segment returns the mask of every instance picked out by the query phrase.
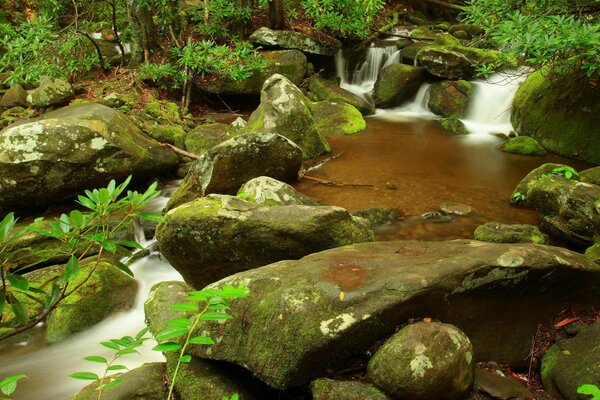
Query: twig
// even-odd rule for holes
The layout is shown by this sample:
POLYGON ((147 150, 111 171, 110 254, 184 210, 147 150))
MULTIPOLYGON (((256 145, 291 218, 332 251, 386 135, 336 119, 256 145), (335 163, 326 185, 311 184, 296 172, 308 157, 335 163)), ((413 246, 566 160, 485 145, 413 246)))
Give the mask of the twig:
POLYGON ((306 174, 319 168, 324 164, 337 158, 341 157, 344 153, 345 152, 342 152, 338 154, 335 154, 325 159, 320 161, 316 164, 306 169, 303 169, 299 174, 299 179, 300 179, 306 175, 306 174))
POLYGON ((360 188, 360 187, 371 188, 375 186, 371 184, 355 184, 335 182, 330 180, 323 179, 305 175, 301 178, 308 180, 316 182, 327 186, 342 187, 353 187, 360 188))
POLYGON ((174 152, 181 155, 194 159, 198 159, 201 158, 197 155, 179 148, 171 144, 167 143, 159 142, 160 146, 166 147, 170 149, 174 152))
POLYGON ((532 371, 533 365, 533 361, 535 354, 536 346, 541 327, 541 324, 538 324, 535 335, 532 339, 532 344, 529 356, 530 357, 528 373, 527 378, 529 383, 531 380, 532 371))

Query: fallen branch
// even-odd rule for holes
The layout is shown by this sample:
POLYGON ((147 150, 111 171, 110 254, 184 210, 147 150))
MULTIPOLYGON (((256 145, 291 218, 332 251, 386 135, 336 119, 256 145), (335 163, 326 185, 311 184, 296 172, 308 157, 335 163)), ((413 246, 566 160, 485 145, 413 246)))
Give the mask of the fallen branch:
POLYGON ((330 180, 323 179, 305 175, 301 178, 308 180, 316 182, 327 186, 344 187, 351 187, 360 188, 362 187, 371 188, 375 186, 371 184, 355 184, 335 182, 330 180))
POLYGON ((320 161, 316 164, 306 169, 303 169, 299 174, 299 179, 300 179, 306 175, 306 174, 319 168, 326 163, 340 157, 345 153, 341 151, 341 153, 333 155, 325 159, 320 161))
POLYGON ((200 157, 194 153, 188 152, 173 145, 168 143, 160 142, 159 143, 161 146, 166 147, 170 149, 174 152, 180 155, 194 159, 199 159, 200 157))

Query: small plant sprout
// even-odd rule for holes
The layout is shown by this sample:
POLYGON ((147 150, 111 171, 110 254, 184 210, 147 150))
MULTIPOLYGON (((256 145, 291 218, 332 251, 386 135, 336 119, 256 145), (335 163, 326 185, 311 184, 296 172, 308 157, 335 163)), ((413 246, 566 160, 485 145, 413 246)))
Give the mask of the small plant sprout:
MULTIPOLYGON (((167 399, 171 399, 181 363, 189 363, 193 357, 185 352, 190 344, 197 345, 211 345, 215 343, 210 337, 201 335, 195 336, 202 321, 224 321, 233 317, 227 313, 231 306, 227 300, 247 297, 249 293, 244 285, 234 286, 227 285, 221 289, 207 289, 190 292, 185 299, 189 302, 171 305, 171 309, 196 314, 190 318, 177 318, 167 321, 168 327, 157 334, 155 338, 160 343, 152 350, 164 352, 178 352, 177 364, 171 380, 167 399)), ((233 394, 231 400, 237 399, 237 394, 233 394)))
POLYGON ((592 396, 589 400, 600 400, 600 389, 598 386, 590 384, 586 384, 579 386, 576 393, 592 396))
POLYGON ((518 192, 513 193, 512 197, 511 198, 511 202, 516 204, 524 202, 526 200, 526 196, 522 193, 517 191, 518 192))
POLYGON ((579 173, 573 168, 569 166, 560 166, 562 167, 557 167, 552 170, 551 174, 555 175, 562 176, 569 180, 579 181, 579 173))
MULTIPOLYGON (((9 396, 13 394, 17 388, 18 381, 22 379, 28 377, 23 374, 17 374, 15 375, 8 376, 1 380, 0 381, 0 393, 6 396, 9 396)), ((8 398, 0 397, 0 400, 9 400, 8 398)))

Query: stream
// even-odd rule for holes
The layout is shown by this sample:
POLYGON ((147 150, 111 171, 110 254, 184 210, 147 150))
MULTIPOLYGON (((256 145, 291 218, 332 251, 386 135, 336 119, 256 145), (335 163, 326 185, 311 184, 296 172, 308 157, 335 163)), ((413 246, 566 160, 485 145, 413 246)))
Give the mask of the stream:
MULTIPOLYGON (((511 132, 510 106, 516 90, 525 77, 523 70, 508 74, 496 74, 486 81, 475 81, 475 97, 464 123, 473 134, 464 137, 452 136, 443 130, 426 106, 429 84, 424 84, 411 102, 397 109, 381 110, 367 119, 367 130, 359 136, 329 138, 333 154, 341 155, 325 163, 318 169, 310 172, 311 176, 344 184, 368 186, 347 186, 333 187, 306 180, 296 183, 295 188, 325 204, 344 207, 352 211, 377 206, 391 207, 397 210, 397 219, 377 229, 378 240, 418 239, 423 240, 442 240, 471 237, 475 228, 482 223, 492 221, 535 224, 539 222, 535 211, 511 207, 509 201, 513 189, 526 173, 546 162, 565 163, 577 169, 585 168, 586 164, 556 156, 530 157, 504 153, 495 148, 503 140, 494 134, 511 132), (475 210, 471 215, 453 217, 451 221, 437 222, 419 217, 423 213, 439 210, 440 204, 448 201, 467 204, 475 210)), ((79 371, 100 372, 101 365, 83 361, 83 357, 90 355, 110 355, 98 342, 135 334, 144 327, 143 304, 152 285, 160 281, 181 280, 180 276, 158 253, 154 252, 131 265, 140 288, 132 310, 114 316, 58 345, 48 346, 39 343, 34 331, 26 341, 9 343, 0 348, 0 377, 23 372, 29 377, 20 382, 13 400, 65 400, 89 383, 68 378, 69 374, 79 371)), ((343 88, 363 97, 368 97, 380 70, 386 63, 397 62, 403 55, 393 47, 376 48, 370 47, 364 62, 353 68, 341 54, 335 59, 343 88)), ((150 351, 154 344, 148 341, 137 356, 124 357, 122 363, 132 368, 147 362, 164 360, 162 354, 150 351)), ((166 197, 155 203, 155 209, 161 209, 166 197)))

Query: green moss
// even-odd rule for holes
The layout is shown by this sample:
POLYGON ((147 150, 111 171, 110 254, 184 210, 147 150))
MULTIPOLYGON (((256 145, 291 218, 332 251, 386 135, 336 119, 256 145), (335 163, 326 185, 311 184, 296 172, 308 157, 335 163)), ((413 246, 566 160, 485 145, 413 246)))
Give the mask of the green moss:
POLYGON ((373 97, 375 104, 379 107, 387 108, 397 106, 409 99, 417 92, 425 77, 423 69, 403 64, 398 63, 387 66, 381 70, 378 77, 373 90, 373 97))
POLYGON ((446 81, 435 83, 430 88, 429 95, 428 108, 436 114, 445 117, 451 117, 460 118, 466 115, 472 92, 472 83, 464 80, 446 81))
POLYGON ((432 32, 429 28, 425 27, 420 27, 413 30, 412 30, 410 34, 411 38, 418 40, 423 39, 435 39, 436 37, 435 33, 432 32))
POLYGON ((200 155, 222 142, 228 139, 228 133, 230 126, 226 124, 216 123, 212 123, 208 124, 204 124, 200 125, 188 133, 185 139, 185 149, 195 154, 200 155))
POLYGON ((181 118, 178 105, 172 102, 166 101, 160 101, 156 99, 153 99, 144 105, 144 110, 146 113, 157 121, 162 122, 167 122, 173 124, 181 121, 181 118))
POLYGON ((336 83, 322 79, 317 76, 312 76, 309 80, 309 89, 315 100, 320 101, 329 101, 337 103, 346 103, 358 109, 364 115, 370 115, 375 113, 375 106, 357 97, 351 93, 339 87, 336 83))
POLYGON ((434 42, 432 43, 435 45, 444 45, 461 46, 461 44, 460 40, 459 40, 453 36, 448 34, 441 34, 436 37, 434 42))
POLYGON ((157 125, 153 126, 146 127, 146 131, 150 137, 160 142, 169 143, 175 145, 176 147, 183 148, 185 147, 184 141, 186 137, 186 131, 182 126, 178 125, 157 125))
POLYGON ((446 130, 455 135, 461 136, 471 134, 466 128, 463 122, 456 118, 445 118, 440 121, 440 125, 446 130))
POLYGON ((546 150, 534 139, 530 137, 526 136, 518 136, 516 137, 510 138, 504 143, 499 146, 499 149, 505 152, 526 155, 542 156, 546 154, 546 150))
POLYGON ((318 128, 321 133, 326 136, 333 135, 355 135, 359 134, 366 129, 367 125, 361 113, 356 108, 349 104, 342 103, 338 104, 326 101, 322 101, 314 104, 312 108, 315 121, 318 128))

